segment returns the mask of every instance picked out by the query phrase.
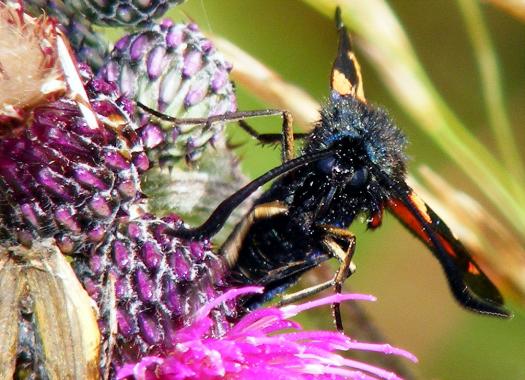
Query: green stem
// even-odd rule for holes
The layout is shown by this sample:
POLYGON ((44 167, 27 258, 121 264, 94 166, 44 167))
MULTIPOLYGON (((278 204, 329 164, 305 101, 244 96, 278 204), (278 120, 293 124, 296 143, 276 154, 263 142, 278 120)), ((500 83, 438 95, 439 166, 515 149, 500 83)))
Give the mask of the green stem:
POLYGON ((498 63, 494 47, 490 38, 478 1, 472 0, 457 0, 462 13, 475 54, 481 77, 483 96, 488 115, 490 126, 501 156, 507 168, 518 180, 523 181, 525 173, 522 160, 518 151, 507 114, 505 111, 504 98, 501 86, 502 81, 498 67, 498 63))

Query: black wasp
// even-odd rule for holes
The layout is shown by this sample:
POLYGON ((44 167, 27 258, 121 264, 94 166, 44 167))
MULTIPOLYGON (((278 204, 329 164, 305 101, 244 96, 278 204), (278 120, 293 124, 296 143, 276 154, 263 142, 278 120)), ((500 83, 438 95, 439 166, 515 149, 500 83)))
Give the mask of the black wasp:
MULTIPOLYGON (((350 38, 337 10, 336 21, 339 37, 338 54, 332 69, 330 98, 321 111, 321 119, 310 134, 294 135, 291 129, 291 118, 287 112, 283 113, 283 134, 258 134, 243 121, 247 117, 277 114, 283 111, 267 110, 226 114, 207 119, 181 120, 167 118, 176 122, 209 124, 218 121, 239 121, 240 126, 264 143, 275 142, 282 138, 283 152, 283 164, 256 179, 221 203, 206 222, 195 228, 182 227, 172 233, 187 238, 204 238, 213 236, 223 225, 233 209, 264 183, 279 177, 273 184, 255 203, 251 210, 233 231, 220 250, 231 269, 229 281, 233 284, 264 284, 265 292, 259 302, 267 300, 294 284, 302 273, 335 256, 340 262, 340 267, 333 280, 299 293, 305 295, 333 285, 340 292, 343 281, 352 273, 356 237, 347 229, 358 215, 366 215, 370 229, 380 226, 384 208, 392 213, 431 250, 442 266, 453 294, 461 305, 476 312, 507 318, 511 314, 503 308, 503 299, 500 293, 445 224, 413 191, 405 182, 406 170, 405 137, 383 110, 371 106, 365 99, 359 65, 352 50, 350 38), (305 138, 304 148, 298 157, 294 158, 293 137, 305 138)), ((336 304, 336 323, 340 329, 341 323, 336 304)), ((163 114, 147 109, 154 114, 166 118, 163 114)))

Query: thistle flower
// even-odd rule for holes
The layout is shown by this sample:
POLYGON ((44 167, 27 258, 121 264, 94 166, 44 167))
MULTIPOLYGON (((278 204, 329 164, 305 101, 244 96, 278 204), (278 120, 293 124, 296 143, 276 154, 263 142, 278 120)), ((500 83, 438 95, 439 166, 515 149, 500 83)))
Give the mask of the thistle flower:
MULTIPOLYGON (((198 309, 220 294, 224 269, 221 260, 212 252, 209 242, 183 241, 174 238, 163 232, 168 228, 175 228, 181 221, 176 215, 160 219, 148 214, 119 224, 118 230, 107 239, 88 257, 78 257, 73 264, 76 272, 85 286, 88 293, 96 302, 100 310, 99 324, 104 340, 102 350, 105 354, 103 367, 121 365, 125 362, 136 361, 147 355, 161 355, 174 348, 179 330, 188 323, 188 317, 195 314, 198 309)), ((226 305, 214 312, 214 328, 217 333, 222 330, 227 317, 234 314, 234 307, 226 305)))
MULTIPOLYGON (((106 81, 116 83, 124 95, 149 107, 176 118, 188 118, 218 115, 237 109, 232 85, 227 78, 231 67, 214 48, 210 41, 204 37, 195 24, 174 24, 168 19, 159 24, 151 25, 139 32, 125 36, 117 42, 108 60, 99 73, 106 81)), ((205 146, 217 139, 223 125, 213 124, 209 129, 193 125, 178 125, 152 120, 151 115, 144 113, 140 133, 150 160, 172 167, 182 156, 191 162, 199 158, 205 146)))
POLYGON ((95 24, 103 26, 125 27, 136 26, 143 26, 160 17, 172 6, 183 3, 186 0, 152 0, 148 1, 134 0, 107 0, 103 1, 85 0, 65 0, 66 3, 71 5, 75 9, 83 15, 90 21, 95 24))
MULTIPOLYGON (((156 110, 180 119, 213 116, 236 110, 236 100, 233 87, 228 78, 231 67, 194 24, 173 24, 168 19, 159 24, 150 25, 141 31, 125 36, 115 44, 115 48, 99 73, 99 77, 118 86, 123 94, 156 110)), ((224 125, 217 122, 208 128, 202 125, 185 125, 162 121, 138 109, 141 124, 138 130, 152 166, 142 177, 142 190, 147 194, 149 211, 158 214, 175 212, 191 222, 203 220, 220 201, 237 189, 246 181, 239 168, 238 161, 228 148, 222 133, 224 125)))
POLYGON ((372 351, 403 356, 415 362, 416 358, 408 352, 389 345, 357 342, 338 332, 318 331, 304 331, 299 324, 288 319, 301 312, 318 306, 348 300, 376 300, 371 296, 355 294, 335 295, 296 306, 292 305, 279 308, 264 308, 253 311, 241 319, 220 336, 214 336, 209 332, 214 323, 210 317, 211 311, 218 306, 246 294, 263 292, 261 287, 247 287, 240 289, 233 289, 228 291, 197 311, 192 324, 176 332, 174 349, 165 356, 151 356, 142 358, 140 362, 123 366, 116 375, 118 379, 132 378, 137 380, 150 379, 172 380, 179 379, 251 379, 261 376, 278 379, 400 379, 394 373, 360 362, 343 357, 335 351, 359 350, 372 351))

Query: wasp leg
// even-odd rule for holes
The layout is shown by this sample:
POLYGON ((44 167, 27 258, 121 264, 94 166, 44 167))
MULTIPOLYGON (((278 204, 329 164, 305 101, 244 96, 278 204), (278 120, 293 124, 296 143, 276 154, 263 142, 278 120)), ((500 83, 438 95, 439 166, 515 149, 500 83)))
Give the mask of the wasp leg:
POLYGON ((282 116, 283 120, 282 127, 282 134, 276 134, 272 133, 268 134, 260 134, 243 119, 238 122, 239 126, 251 136, 255 138, 263 144, 267 144, 280 142, 282 148, 281 157, 283 163, 288 161, 294 158, 294 138, 302 138, 306 136, 306 134, 298 134, 294 135, 292 126, 293 122, 293 117, 287 110, 278 111, 282 116))
POLYGON ((332 279, 317 285, 311 286, 305 289, 289 294, 282 296, 281 300, 277 304, 278 307, 290 304, 301 300, 319 293, 333 286, 334 286, 334 279, 332 279))
MULTIPOLYGON (((341 293, 343 283, 355 270, 355 266, 352 262, 353 255, 355 251, 356 241, 355 235, 348 230, 328 225, 321 225, 320 227, 326 236, 323 240, 323 244, 330 253, 339 260, 340 266, 333 280, 334 289, 336 293, 341 293), (347 246, 343 248, 340 243, 342 242, 347 246)), ((339 303, 334 303, 332 307, 335 323, 338 330, 343 331, 342 321, 340 311, 340 307, 339 303)))
POLYGON ((224 243, 220 249, 220 255, 223 257, 230 268, 234 266, 238 259, 241 245, 254 222, 258 220, 270 218, 274 216, 288 213, 288 207, 281 202, 276 201, 257 205, 256 205, 237 225, 226 241, 224 243))
POLYGON ((293 119, 291 114, 285 110, 269 109, 249 111, 229 112, 224 114, 201 118, 177 118, 164 114, 137 101, 138 106, 157 118, 179 125, 204 125, 205 129, 209 129, 214 124, 220 122, 239 122, 239 125, 249 134, 264 144, 280 142, 282 146, 282 161, 285 162, 294 158, 294 137, 299 138, 304 138, 307 134, 298 134, 294 135, 292 127, 293 119), (250 118, 268 116, 276 116, 281 115, 283 119, 282 130, 282 134, 259 134, 243 120, 250 118))
POLYGON ((167 121, 177 125, 199 125, 210 126, 218 122, 235 122, 249 118, 282 115, 285 111, 273 109, 268 109, 248 111, 231 112, 227 112, 223 114, 206 117, 196 118, 177 118, 163 113, 149 107, 140 102, 136 102, 138 106, 147 112, 161 120, 167 121))
MULTIPOLYGON (((302 299, 318 293, 328 288, 333 286, 336 293, 341 293, 343 283, 356 269, 352 259, 355 249, 356 238, 350 231, 332 226, 320 226, 326 236, 323 238, 322 243, 326 249, 331 255, 339 260, 340 266, 333 279, 297 292, 284 296, 279 303, 279 307, 302 299), (340 242, 346 243, 346 247, 342 247, 340 242)), ((343 331, 343 326, 341 316, 339 303, 334 303, 332 307, 335 324, 339 331, 343 331)))

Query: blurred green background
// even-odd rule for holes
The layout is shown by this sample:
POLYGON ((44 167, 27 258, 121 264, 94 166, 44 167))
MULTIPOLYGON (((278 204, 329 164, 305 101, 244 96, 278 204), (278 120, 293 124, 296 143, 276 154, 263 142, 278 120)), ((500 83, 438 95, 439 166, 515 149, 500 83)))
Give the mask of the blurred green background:
MULTIPOLYGON (((525 314, 519 305, 511 304, 516 317, 507 321, 477 315, 461 309, 453 300, 440 267, 429 251, 418 242, 393 218, 386 215, 381 229, 368 233, 360 226, 351 229, 358 232, 357 271, 348 282, 353 291, 374 294, 379 301, 365 306, 391 344, 407 349, 418 356, 420 364, 406 363, 423 379, 525 379, 525 314)), ((303 88, 321 103, 328 95, 328 79, 337 44, 333 21, 298 0, 189 0, 186 4, 171 11, 170 17, 180 20, 194 20, 202 29, 228 39, 276 71, 285 79, 303 88)), ((389 2, 406 31, 428 73, 441 94, 469 128, 492 152, 496 149, 488 129, 477 66, 459 8, 455 1, 405 0, 389 2)), ((487 3, 481 6, 499 58, 507 109, 520 149, 525 139, 521 126, 525 125, 525 24, 487 3)), ((409 137, 410 172, 415 173, 419 164, 428 165, 457 187, 481 200, 481 194, 464 175, 410 119, 386 90, 381 78, 367 61, 360 58, 368 101, 384 106, 409 137)), ((235 142, 248 142, 239 149, 246 172, 254 177, 279 163, 279 151, 255 146, 243 133, 233 132, 235 142)), ((240 86, 238 92, 239 110, 247 110, 267 107, 240 86)), ((260 130, 279 129, 279 121, 275 119, 254 123, 260 130)), ((330 311, 326 309, 325 320, 330 321, 330 311)), ((352 336, 352 326, 347 324, 348 333, 352 336)), ((317 310, 315 320, 325 310, 317 310)))

